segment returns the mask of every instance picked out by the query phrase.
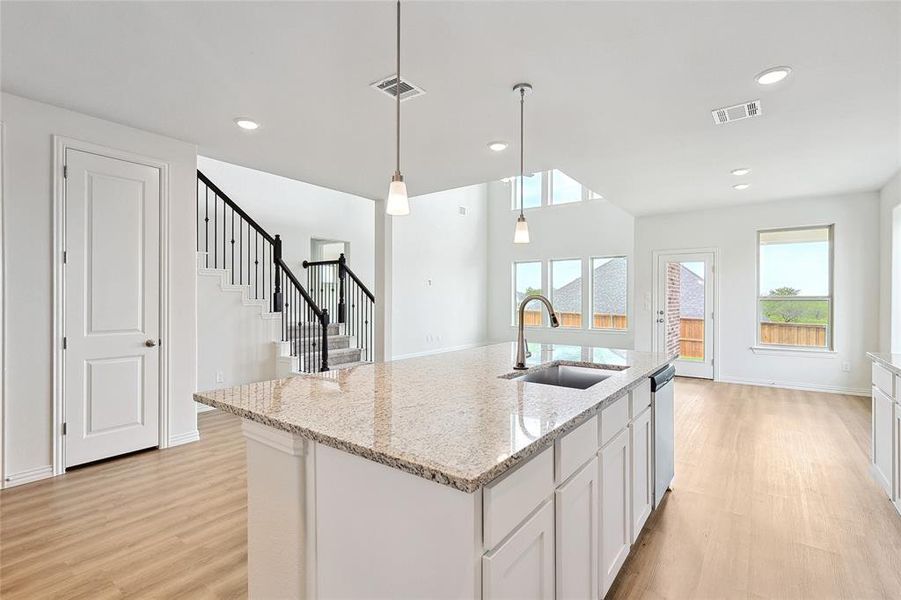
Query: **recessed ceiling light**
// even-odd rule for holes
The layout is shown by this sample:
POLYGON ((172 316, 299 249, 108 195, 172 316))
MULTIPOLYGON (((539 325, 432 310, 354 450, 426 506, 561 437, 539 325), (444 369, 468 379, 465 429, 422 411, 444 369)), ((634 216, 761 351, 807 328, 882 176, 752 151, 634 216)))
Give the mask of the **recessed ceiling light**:
POLYGON ((755 78, 758 84, 763 85, 771 85, 779 82, 786 78, 791 73, 791 68, 786 66, 780 66, 768 69, 758 74, 755 78))
POLYGON ((731 171, 732 174, 736 176, 743 176, 749 174, 752 170, 748 168, 739 168, 731 171))
POLYGON ((737 184, 732 187, 736 190, 744 190, 750 187, 750 184, 744 183, 740 183, 742 184, 737 184))
POLYGON ((507 143, 499 141, 495 141, 488 144, 489 149, 495 152, 500 152, 504 150, 508 147, 507 143))
POLYGON ((234 119, 235 124, 239 127, 245 130, 255 130, 259 128, 259 124, 251 119, 244 117, 241 117, 234 119))

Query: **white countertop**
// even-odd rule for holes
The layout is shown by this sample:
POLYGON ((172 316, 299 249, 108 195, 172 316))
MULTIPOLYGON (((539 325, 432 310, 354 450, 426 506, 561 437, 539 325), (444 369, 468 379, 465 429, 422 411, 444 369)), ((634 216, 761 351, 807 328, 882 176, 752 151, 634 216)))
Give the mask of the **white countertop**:
POLYGON ((605 367, 629 367, 585 390, 527 383, 511 378, 515 344, 507 343, 378 364, 369 364, 326 373, 263 382, 194 394, 195 400, 241 417, 298 435, 471 493, 544 448, 673 360, 665 354, 578 346, 535 345, 527 366, 542 368, 558 362, 605 367))

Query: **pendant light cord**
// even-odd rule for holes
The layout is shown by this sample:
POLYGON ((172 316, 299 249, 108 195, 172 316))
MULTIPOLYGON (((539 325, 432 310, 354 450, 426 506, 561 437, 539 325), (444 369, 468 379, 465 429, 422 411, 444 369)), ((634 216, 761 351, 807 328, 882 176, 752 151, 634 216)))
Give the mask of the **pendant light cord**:
POLYGON ((521 100, 520 98, 521 108, 520 130, 521 132, 520 155, 520 206, 521 204, 520 218, 524 217, 523 210, 524 212, 524 104, 525 88, 520 88, 521 100))
POLYGON ((401 46, 401 9, 400 0, 397 0, 397 42, 396 65, 396 84, 395 88, 396 98, 396 173, 400 175, 400 163, 401 123, 400 119, 401 85, 401 66, 400 62, 401 46))

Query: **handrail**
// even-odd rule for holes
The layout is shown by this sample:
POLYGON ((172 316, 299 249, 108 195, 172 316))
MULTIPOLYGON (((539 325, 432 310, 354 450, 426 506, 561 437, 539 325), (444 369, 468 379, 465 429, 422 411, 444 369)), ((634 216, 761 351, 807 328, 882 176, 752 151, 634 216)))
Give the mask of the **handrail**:
POLYGON ((319 308, 313 299, 289 268, 282 258, 277 258, 274 262, 283 269, 285 276, 289 278, 301 296, 310 306, 316 316, 321 320, 323 317, 323 309, 319 308))
POLYGON ((217 186, 199 170, 197 170, 197 175, 200 180, 218 196, 231 208, 256 230, 265 239, 274 245, 275 241, 271 235, 232 200, 217 186))
POLYGON ((346 261, 339 260, 309 261, 304 260, 302 263, 303 268, 307 268, 312 266, 327 265, 342 265, 342 270, 351 276, 351 277, 357 284, 369 299, 374 303, 375 301, 375 296, 353 271, 350 267, 346 266, 346 261))

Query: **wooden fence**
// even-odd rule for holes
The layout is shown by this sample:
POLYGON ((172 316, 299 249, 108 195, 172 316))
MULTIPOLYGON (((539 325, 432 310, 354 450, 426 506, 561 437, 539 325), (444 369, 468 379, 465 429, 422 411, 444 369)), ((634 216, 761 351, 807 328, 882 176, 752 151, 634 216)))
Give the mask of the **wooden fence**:
MULTIPOLYGON (((774 323, 765 322, 760 324, 760 342, 764 344, 822 348, 826 346, 826 325, 815 324, 774 323)), ((682 318, 680 326, 680 357, 688 359, 704 359, 704 319, 682 318)))
MULTIPOLYGON (((595 313, 593 316, 593 328, 600 329, 627 329, 628 325, 628 320, 627 315, 595 313)), ((582 316, 580 313, 568 312, 557 312, 561 327, 582 328, 582 316)), ((541 326, 541 310, 527 310, 524 314, 524 322, 526 326, 541 326)))
POLYGON ((766 344, 826 348, 826 324, 803 324, 762 322, 760 326, 760 342, 766 344))

